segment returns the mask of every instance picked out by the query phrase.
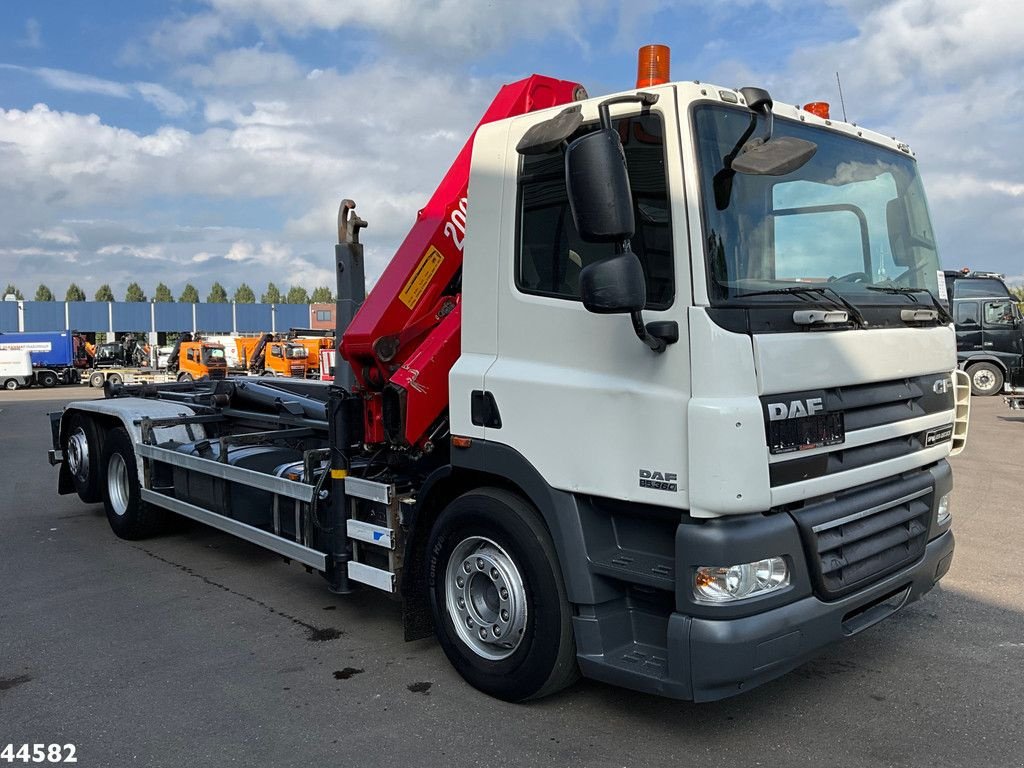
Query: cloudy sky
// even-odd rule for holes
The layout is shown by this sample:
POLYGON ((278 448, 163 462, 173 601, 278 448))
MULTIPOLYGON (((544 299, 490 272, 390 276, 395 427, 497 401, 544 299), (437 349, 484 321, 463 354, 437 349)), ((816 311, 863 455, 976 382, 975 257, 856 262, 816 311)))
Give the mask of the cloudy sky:
POLYGON ((1018 151, 1024 122, 1024 16, 1005 0, 629 0, 459 0, 172 0, 166 3, 3 0, 0 30, 0 284, 14 282, 29 299, 43 281, 61 298, 72 279, 89 293, 108 281, 119 298, 134 279, 150 294, 160 280, 177 292, 189 280, 204 294, 215 279, 231 290, 244 280, 260 293, 268 283, 330 286, 338 201, 351 196, 371 227, 364 233, 370 278, 376 278, 499 85, 535 72, 582 82, 593 96, 634 86, 636 48, 651 41, 671 45, 673 79, 698 79, 728 86, 761 85, 784 102, 832 101, 839 114, 835 72, 840 72, 849 120, 906 140, 918 155, 945 266, 998 270, 1024 281, 1024 154, 1018 151))

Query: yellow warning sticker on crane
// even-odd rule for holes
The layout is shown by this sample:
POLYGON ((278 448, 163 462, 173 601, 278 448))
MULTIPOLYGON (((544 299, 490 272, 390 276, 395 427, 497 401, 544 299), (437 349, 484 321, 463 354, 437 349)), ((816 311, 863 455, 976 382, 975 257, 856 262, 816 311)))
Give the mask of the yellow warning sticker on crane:
POLYGON ((402 290, 399 296, 400 301, 409 309, 414 309, 443 261, 443 256, 437 248, 431 246, 402 290))

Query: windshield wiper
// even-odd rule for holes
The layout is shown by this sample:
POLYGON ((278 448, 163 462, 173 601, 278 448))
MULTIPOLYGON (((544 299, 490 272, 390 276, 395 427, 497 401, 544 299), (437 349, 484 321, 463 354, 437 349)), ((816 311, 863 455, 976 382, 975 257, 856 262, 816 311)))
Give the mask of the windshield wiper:
POLYGON ((819 286, 791 286, 779 288, 738 294, 736 298, 761 295, 783 295, 787 294, 801 296, 805 298, 807 294, 818 295, 829 300, 834 304, 844 307, 853 321, 862 328, 867 328, 868 324, 859 309, 832 288, 819 286))
POLYGON ((928 288, 922 287, 877 286, 873 285, 869 285, 865 288, 872 291, 903 295, 917 302, 918 300, 915 294, 924 292, 927 293, 933 305, 937 310, 939 319, 945 324, 952 323, 953 318, 942 304, 938 301, 933 293, 928 288))

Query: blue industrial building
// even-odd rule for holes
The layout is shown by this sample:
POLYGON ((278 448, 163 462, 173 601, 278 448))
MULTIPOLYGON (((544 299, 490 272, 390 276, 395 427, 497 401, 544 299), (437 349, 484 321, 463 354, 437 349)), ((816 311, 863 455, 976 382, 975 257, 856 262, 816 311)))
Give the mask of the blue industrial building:
POLYGON ((284 332, 293 327, 311 327, 310 307, 306 304, 273 304, 199 303, 193 304, 142 302, 60 302, 4 301, 0 303, 0 332, 39 332, 62 331, 118 333, 122 332, 147 333, 190 331, 211 334, 284 332))

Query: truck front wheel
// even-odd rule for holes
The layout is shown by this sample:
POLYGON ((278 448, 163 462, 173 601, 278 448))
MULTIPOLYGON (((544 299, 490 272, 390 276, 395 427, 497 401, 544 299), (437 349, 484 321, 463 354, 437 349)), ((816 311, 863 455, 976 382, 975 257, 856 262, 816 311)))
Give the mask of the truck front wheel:
POLYGON ((90 376, 89 381, 89 386, 95 388, 102 388, 104 384, 105 380, 105 375, 100 372, 95 372, 90 376))
POLYGON ((106 438, 103 453, 103 500, 109 524, 118 537, 131 540, 141 539, 159 532, 164 520, 163 511, 142 501, 133 441, 125 429, 116 427, 106 438))
POLYGON ((10 391, 17 390, 19 387, 19 382, 15 379, 11 378, 4 381, 4 388, 10 391))
POLYGON ((999 367, 992 363, 982 362, 970 366, 967 371, 970 376, 972 395, 977 396, 987 396, 997 394, 1002 388, 1004 377, 999 367))
POLYGON ((544 697, 568 686, 578 677, 570 610, 553 543, 537 511, 518 495, 502 489, 484 488, 459 496, 442 512, 431 531, 427 574, 434 625, 439 642, 455 669, 475 688, 508 702, 544 697))

